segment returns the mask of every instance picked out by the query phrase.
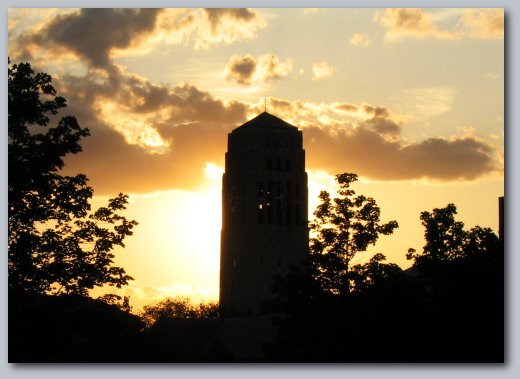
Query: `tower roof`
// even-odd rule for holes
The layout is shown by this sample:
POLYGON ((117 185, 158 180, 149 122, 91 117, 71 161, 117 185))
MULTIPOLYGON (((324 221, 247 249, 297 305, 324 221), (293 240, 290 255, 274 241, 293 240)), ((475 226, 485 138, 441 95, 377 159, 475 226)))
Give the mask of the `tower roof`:
POLYGON ((293 130, 297 130, 297 127, 296 127, 277 117, 267 112, 263 112, 251 120, 246 122, 242 125, 233 130, 248 130, 253 128, 255 129, 259 128, 264 129, 278 129, 293 130))

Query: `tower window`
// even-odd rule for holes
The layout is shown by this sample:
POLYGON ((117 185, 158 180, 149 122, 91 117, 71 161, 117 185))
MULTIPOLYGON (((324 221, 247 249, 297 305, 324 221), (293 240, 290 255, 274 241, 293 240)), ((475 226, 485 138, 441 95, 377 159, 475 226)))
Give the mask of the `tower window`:
POLYGON ((264 209, 264 203, 263 199, 264 195, 264 185, 261 181, 258 186, 258 198, 259 196, 258 203, 258 220, 259 224, 263 224, 263 220, 264 216, 263 217, 264 209))
POLYGON ((267 170, 270 171, 272 170, 272 161, 273 160, 269 159, 267 161, 267 170))
POLYGON ((281 171, 281 159, 277 159, 276 162, 276 169, 277 171, 281 171))
POLYGON ((291 171, 291 162, 290 160, 286 160, 285 162, 286 166, 286 171, 291 171))
POLYGON ((300 222, 300 208, 298 203, 296 203, 295 206, 295 221, 294 219, 295 225, 298 225, 300 222))
POLYGON ((258 208, 258 220, 259 224, 263 224, 263 215, 264 211, 263 204, 261 203, 259 203, 258 208))

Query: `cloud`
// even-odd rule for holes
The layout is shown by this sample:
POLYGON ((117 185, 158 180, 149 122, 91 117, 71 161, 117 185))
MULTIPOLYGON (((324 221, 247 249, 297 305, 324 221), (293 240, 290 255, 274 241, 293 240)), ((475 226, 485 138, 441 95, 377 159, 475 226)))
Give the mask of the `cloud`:
POLYGON ((402 130, 406 126, 403 118, 382 105, 358 104, 343 102, 315 104, 272 98, 269 106, 273 113, 289 121, 303 130, 307 161, 307 168, 313 170, 325 170, 330 173, 350 171, 371 179, 384 180, 397 180, 424 179, 445 181, 462 180, 473 180, 480 177, 500 172, 501 165, 497 157, 497 149, 475 135, 455 136, 448 138, 437 137, 415 142, 402 139, 402 130))
POLYGON ((216 34, 220 26, 224 23, 231 20, 231 21, 241 23, 248 23, 259 18, 258 14, 255 10, 244 8, 205 8, 204 10, 207 14, 211 26, 212 32, 216 34))
POLYGON ((58 14, 42 24, 22 32, 10 45, 10 54, 14 57, 34 60, 40 54, 44 54, 41 59, 47 60, 73 56, 86 61, 91 67, 107 69, 112 64, 115 57, 123 55, 143 55, 159 44, 171 45, 192 43, 197 48, 206 48, 217 43, 231 43, 238 40, 255 38, 259 29, 268 26, 265 20, 257 11, 244 8, 237 9, 99 9, 83 8, 77 11, 58 14))
POLYGON ((355 105, 350 103, 336 103, 334 106, 336 110, 341 111, 339 112, 354 113, 358 112, 359 107, 355 105))
POLYGON ((349 41, 349 43, 355 46, 366 48, 367 47, 373 42, 373 37, 369 36, 369 35, 358 33, 354 33, 356 34, 353 34, 349 41))
POLYGON ((266 54, 258 57, 254 57, 250 55, 238 56, 240 55, 234 55, 231 57, 225 70, 225 74, 227 79, 243 84, 259 83, 263 83, 286 76, 292 71, 293 65, 293 60, 289 58, 285 62, 281 62, 278 56, 274 54, 266 54))
POLYGON ((359 122, 376 117, 392 118, 400 122, 401 120, 400 116, 392 113, 385 107, 362 103, 358 105, 346 102, 318 103, 304 102, 296 100, 290 101, 278 98, 271 97, 268 99, 269 109, 277 115, 294 123, 298 123, 302 125, 311 124, 316 122, 316 120, 326 120, 335 124, 340 124, 349 121, 359 122))
POLYGON ((318 80, 332 76, 335 70, 335 69, 326 62, 317 62, 319 63, 314 63, 312 66, 313 76, 313 80, 318 80))
POLYGON ((384 13, 378 11, 375 15, 374 20, 383 26, 387 28, 385 39, 391 41, 396 41, 400 39, 407 38, 424 39, 422 38, 452 39, 452 40, 465 38, 480 39, 502 39, 504 30, 504 16, 503 9, 455 9, 438 13, 434 12, 429 12, 421 9, 401 8, 395 9, 386 9, 384 13))
POLYGON ((479 39, 503 39, 504 35, 504 13, 503 9, 466 9, 462 18, 462 27, 465 33, 472 38, 479 39))
POLYGON ((433 21, 431 14, 419 9, 396 8, 398 9, 386 9, 383 15, 377 13, 374 19, 387 28, 385 38, 388 40, 395 40, 406 37, 419 38, 433 37, 443 39, 450 39, 456 37, 452 32, 439 30, 433 21))
MULTIPOLYGON (((307 152, 308 161, 307 168, 322 169, 330 173, 355 172, 359 175, 378 180, 404 180, 425 178, 432 180, 450 181, 457 180, 472 180, 497 171, 497 163, 494 157, 495 150, 489 145, 476 139, 468 137, 449 140, 438 138, 431 138, 418 143, 406 144, 400 140, 386 139, 376 127, 368 127, 370 123, 349 130, 343 129, 336 129, 333 133, 316 126, 305 128, 304 133, 305 148, 307 152)), ((397 132, 398 128, 394 127, 391 132, 397 132)))
POLYGON ((67 158, 67 173, 84 172, 90 179, 97 194, 112 194, 119 191, 134 193, 142 193, 175 188, 192 189, 204 182, 204 169, 208 161, 221 165, 226 147, 227 132, 246 120, 250 111, 249 105, 238 101, 221 99, 192 85, 181 84, 171 88, 151 82, 121 71, 102 82, 91 76, 79 77, 73 76, 61 77, 55 88, 61 88, 60 94, 67 98, 69 106, 65 113, 76 115, 81 126, 91 129, 91 136, 82 141, 83 152, 67 158))
POLYGON ((154 30, 159 9, 100 9, 82 8, 78 12, 59 15, 52 19, 39 31, 22 36, 22 43, 38 45, 49 45, 72 52, 80 58, 85 59, 94 67, 105 67, 110 63, 112 50, 117 49, 124 49, 129 48, 154 30))
POLYGON ((267 24, 266 20, 257 10, 245 8, 207 8, 203 10, 205 18, 199 14, 191 32, 193 39, 196 48, 206 48, 213 44, 222 43, 231 43, 240 40, 248 40, 256 38, 259 30, 265 28, 267 24))
MULTIPOLYGON (((197 188, 208 180, 208 161, 217 167, 223 166, 228 133, 233 129, 261 111, 260 104, 220 98, 191 84, 185 83, 174 86, 154 83, 118 68, 107 75, 97 72, 81 77, 72 75, 60 77, 55 84, 69 104, 66 113, 76 115, 81 126, 91 129, 91 136, 82 141, 83 152, 67 158, 66 173, 83 172, 88 176, 98 195, 111 195, 120 191, 128 193, 147 193, 161 190, 197 188)), ((347 102, 315 103, 270 98, 268 111, 300 127, 303 131, 309 169, 324 170, 330 173, 352 171, 368 178, 383 180, 400 180, 426 178, 436 180, 471 180, 497 171, 496 149, 474 136, 456 137, 451 139, 433 138, 417 142, 406 141, 400 135, 406 124, 386 106, 365 103, 357 104, 347 102)))

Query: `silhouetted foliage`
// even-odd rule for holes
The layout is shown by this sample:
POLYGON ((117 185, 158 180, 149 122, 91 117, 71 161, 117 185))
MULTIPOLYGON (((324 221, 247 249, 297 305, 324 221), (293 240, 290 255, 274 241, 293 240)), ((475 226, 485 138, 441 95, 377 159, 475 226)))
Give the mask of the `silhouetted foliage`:
POLYGON ((414 259, 414 266, 420 266, 428 263, 433 264, 461 259, 467 259, 476 258, 480 256, 493 255, 496 257, 500 249, 500 241, 494 232, 489 228, 484 228, 477 226, 468 231, 465 231, 463 222, 454 220, 457 213, 456 205, 450 203, 445 208, 436 208, 431 212, 426 211, 422 212, 420 216, 421 222, 425 229, 425 243, 422 253, 418 253, 415 249, 411 248, 408 250, 407 259, 414 259))
POLYGON ((338 192, 339 196, 332 200, 328 192, 322 191, 319 196, 321 202, 314 213, 315 218, 310 224, 312 238, 310 240, 310 258, 313 269, 313 274, 323 290, 336 294, 349 294, 351 286, 349 274, 351 261, 357 253, 365 251, 369 245, 375 244, 381 234, 386 235, 392 234, 398 224, 395 220, 384 224, 380 223, 380 209, 373 198, 361 195, 357 195, 350 185, 358 179, 356 174, 345 173, 336 176, 336 180, 339 186, 338 192))
POLYGON ((350 277, 352 285, 352 292, 358 293, 362 293, 377 285, 383 285, 390 280, 398 277, 403 274, 403 270, 398 265, 391 263, 382 263, 386 258, 383 254, 378 253, 371 258, 369 262, 362 264, 354 265, 351 270, 350 277))
POLYGON ((93 189, 87 185, 86 175, 64 176, 60 174, 66 155, 81 152, 80 139, 89 135, 88 129, 80 127, 74 116, 61 117, 56 126, 49 127, 50 119, 66 106, 66 99, 57 95, 50 74, 33 72, 30 63, 12 64, 8 71, 8 166, 8 222, 9 228, 8 245, 9 287, 42 293, 70 293, 86 295, 89 289, 106 284, 120 288, 131 279, 122 268, 113 266, 112 248, 123 245, 124 238, 132 234, 132 229, 138 223, 117 214, 125 208, 128 196, 121 194, 108 201, 108 205, 92 212, 89 202, 93 195, 93 189))
POLYGON ((189 299, 184 297, 179 297, 175 298, 167 298, 155 304, 145 306, 140 315, 147 325, 151 326, 166 318, 175 319, 205 319, 218 318, 218 303, 215 302, 201 303, 195 305, 191 303, 189 299))
POLYGON ((144 325, 138 316, 123 311, 117 306, 87 297, 74 295, 43 295, 32 292, 17 292, 9 291, 9 362, 53 363, 72 362, 135 362, 141 360, 143 340, 142 330, 144 325))
POLYGON ((97 300, 101 301, 107 304, 116 306, 123 311, 129 313, 132 311, 132 307, 130 304, 130 297, 128 296, 122 296, 115 294, 106 294, 97 298, 97 300))
MULTIPOLYGON (((455 220, 456 208, 451 204, 445 208, 421 213, 421 220, 425 229, 425 246, 422 254, 413 254, 409 257, 414 259, 414 267, 404 270, 394 264, 384 264, 384 254, 375 254, 369 262, 350 267, 348 278, 351 286, 350 296, 338 296, 318 282, 310 279, 312 271, 305 267, 290 271, 289 275, 276 281, 275 291, 280 294, 278 301, 286 313, 276 318, 279 334, 274 342, 265 347, 272 361, 279 362, 394 362, 460 362, 504 362, 504 289, 503 252, 496 236, 490 229, 477 226, 466 232, 462 223, 455 220)), ((336 235, 328 231, 324 233, 331 245, 338 242, 336 235)), ((326 195, 322 195, 325 208, 331 207, 331 199, 326 195)), ((329 224, 333 225, 333 217, 329 216, 329 224)))

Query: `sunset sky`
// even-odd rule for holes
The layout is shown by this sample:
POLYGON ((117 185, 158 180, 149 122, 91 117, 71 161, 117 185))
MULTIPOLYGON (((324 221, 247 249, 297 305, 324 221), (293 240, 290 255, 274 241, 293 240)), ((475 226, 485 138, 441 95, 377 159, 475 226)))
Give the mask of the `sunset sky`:
POLYGON ((388 260, 408 268, 405 253, 410 246, 420 250, 424 243, 419 213, 454 202, 466 227, 487 226, 498 232, 498 197, 504 195, 504 19, 502 9, 155 9, 137 10, 10 9, 8 15, 8 52, 12 62, 29 61, 37 71, 49 72, 59 93, 68 99, 68 106, 60 115, 75 114, 81 126, 89 128, 92 135, 83 141, 83 152, 67 159, 66 173, 86 173, 95 191, 94 205, 99 206, 121 191, 131 195, 127 215, 140 223, 124 249, 116 250, 116 262, 136 279, 123 291, 137 308, 166 296, 187 295, 197 300, 218 298, 221 181, 228 132, 263 111, 267 95, 267 111, 299 127, 303 132, 309 178, 309 218, 316 206, 319 190, 333 188, 333 174, 353 171, 361 177, 354 190, 374 197, 382 208, 382 221, 397 220, 400 226, 393 235, 382 238, 368 253, 359 255, 355 262, 366 262, 374 252, 383 252, 388 260))

